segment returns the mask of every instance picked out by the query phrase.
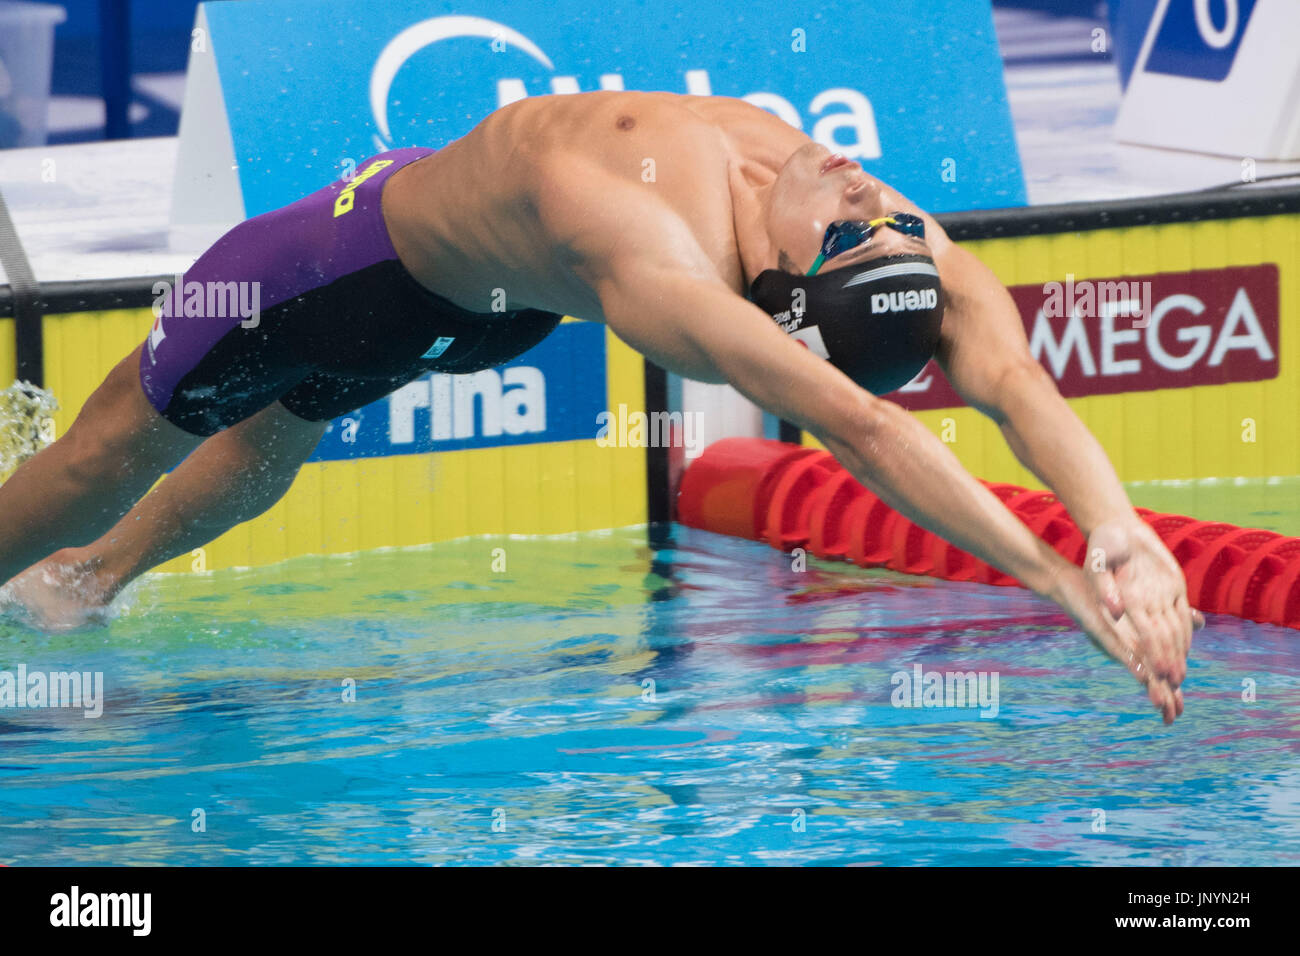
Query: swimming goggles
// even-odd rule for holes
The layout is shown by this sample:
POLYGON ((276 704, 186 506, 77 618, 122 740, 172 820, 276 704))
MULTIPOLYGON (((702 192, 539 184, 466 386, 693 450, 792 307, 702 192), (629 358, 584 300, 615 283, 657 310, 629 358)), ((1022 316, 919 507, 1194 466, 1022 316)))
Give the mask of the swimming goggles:
POLYGON ((833 222, 827 228, 820 252, 806 275, 814 276, 825 261, 859 246, 869 240, 881 226, 887 226, 905 235, 925 239, 924 221, 918 216, 901 212, 868 221, 855 221, 841 220, 833 222))

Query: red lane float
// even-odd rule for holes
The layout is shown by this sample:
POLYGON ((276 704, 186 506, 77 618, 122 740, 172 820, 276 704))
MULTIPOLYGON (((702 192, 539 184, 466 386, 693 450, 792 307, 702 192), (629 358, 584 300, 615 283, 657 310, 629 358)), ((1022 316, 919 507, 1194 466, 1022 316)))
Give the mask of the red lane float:
MULTIPOLYGON (((855 480, 828 452, 763 439, 731 438, 712 443, 684 472, 677 500, 677 520, 690 526, 765 542, 785 551, 801 547, 822 558, 937 577, 1005 586, 1020 582, 908 520, 855 480)), ((1159 535, 1184 570, 1192 605, 1201 609, 1300 629, 1300 538, 1138 508, 1137 513, 1159 535)), ((1082 565, 1088 543, 1055 495, 1003 483, 983 483, 1037 535, 1069 561, 1082 565)))

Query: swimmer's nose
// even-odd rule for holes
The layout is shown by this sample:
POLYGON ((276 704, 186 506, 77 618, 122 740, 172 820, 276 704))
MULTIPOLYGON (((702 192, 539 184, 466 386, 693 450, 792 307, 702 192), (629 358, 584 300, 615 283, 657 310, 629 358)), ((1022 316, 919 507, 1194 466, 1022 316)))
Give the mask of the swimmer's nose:
POLYGON ((880 181, 861 173, 851 178, 844 191, 844 199, 853 206, 853 218, 873 219, 886 215, 894 210, 885 208, 880 181))

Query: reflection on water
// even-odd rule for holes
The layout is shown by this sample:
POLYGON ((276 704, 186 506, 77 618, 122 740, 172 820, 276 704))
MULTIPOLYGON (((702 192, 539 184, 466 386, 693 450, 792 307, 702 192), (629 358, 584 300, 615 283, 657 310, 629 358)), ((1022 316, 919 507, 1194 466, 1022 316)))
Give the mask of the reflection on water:
POLYGON ((768 547, 680 529, 655 552, 635 530, 542 540, 480 539, 350 559, 302 559, 268 570, 150 578, 131 592, 109 628, 49 638, 0 621, 0 668, 104 671, 104 717, 88 721, 75 711, 0 709, 0 862, 16 864, 608 863, 1293 864, 1300 862, 1300 662, 1295 632, 1216 617, 1196 641, 1182 720, 1166 729, 1127 674, 1104 660, 1053 607, 1019 590, 943 583, 816 563, 802 574, 768 547), (918 664, 927 672, 991 672, 999 676, 998 717, 981 720, 978 709, 892 706, 893 676, 918 664), (492 548, 506 547, 509 573, 492 573, 492 548))

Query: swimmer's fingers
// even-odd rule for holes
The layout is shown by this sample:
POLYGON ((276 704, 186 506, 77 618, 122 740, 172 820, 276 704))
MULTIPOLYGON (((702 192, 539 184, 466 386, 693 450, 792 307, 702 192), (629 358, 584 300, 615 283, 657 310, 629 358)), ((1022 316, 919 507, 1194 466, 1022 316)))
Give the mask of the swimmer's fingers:
POLYGON ((1181 622, 1173 601, 1166 604, 1153 602, 1140 607, 1131 602, 1122 622, 1126 621, 1133 627, 1141 654, 1153 669, 1154 677, 1166 682, 1172 689, 1180 686, 1185 676, 1186 668, 1185 654, 1190 641, 1190 616, 1184 612, 1181 622))
POLYGON ((1184 586, 1178 593, 1167 609, 1167 616, 1176 638, 1177 661, 1179 666, 1178 685, 1186 678, 1188 657, 1191 647, 1193 633, 1196 628, 1195 613, 1191 607, 1184 586))
POLYGON ((1165 723, 1170 723, 1181 713, 1180 696, 1163 678, 1159 677, 1142 652, 1140 640, 1133 622, 1127 614, 1117 620, 1109 619, 1109 614, 1097 613, 1093 624, 1086 620, 1081 622, 1093 643, 1127 668, 1132 676, 1145 687, 1152 705, 1160 712, 1165 723))
POLYGON ((1108 611, 1103 600, 1094 588, 1095 578, 1086 578, 1079 568, 1070 568, 1057 576, 1052 597, 1077 623, 1091 642, 1101 650, 1127 666, 1130 659, 1136 658, 1137 642, 1117 630, 1115 620, 1108 611))
POLYGON ((1127 614, 1112 624, 1118 638, 1116 646, 1122 649, 1123 655, 1117 658, 1146 689, 1152 705, 1161 713, 1164 723, 1170 724, 1183 712, 1181 691, 1158 673, 1144 653, 1138 631, 1131 616, 1127 614))
POLYGON ((1103 604, 1115 619, 1123 615, 1125 607, 1124 601, 1113 572, 1108 567, 1098 571, 1091 571, 1093 586, 1103 604))
MULTIPOLYGON (((1186 607, 1190 624, 1186 637, 1186 645, 1183 658, 1189 657, 1194 632, 1205 627, 1205 618, 1202 612, 1189 606, 1184 596, 1183 603, 1186 607)), ((1184 705, 1183 692, 1181 687, 1175 691, 1178 717, 1182 715, 1184 705)))
POLYGON ((1195 632, 1205 626, 1204 616, 1199 610, 1192 608, 1185 594, 1182 594, 1175 604, 1175 612, 1182 628, 1180 633, 1183 641, 1182 647, 1184 660, 1189 656, 1195 632))
POLYGON ((1128 614, 1115 619, 1080 568, 1072 568, 1058 576, 1052 596, 1075 620, 1093 644, 1126 667, 1136 680, 1147 688, 1148 695, 1167 723, 1172 722, 1182 708, 1175 689, 1157 675, 1144 654, 1138 632, 1128 614))
POLYGON ((1146 686, 1153 671, 1147 664, 1141 652, 1138 640, 1131 623, 1124 617, 1114 619, 1100 611, 1105 605, 1100 603, 1096 606, 1085 608, 1082 614, 1076 611, 1076 618, 1091 642, 1099 649, 1125 666, 1138 681, 1146 686))

